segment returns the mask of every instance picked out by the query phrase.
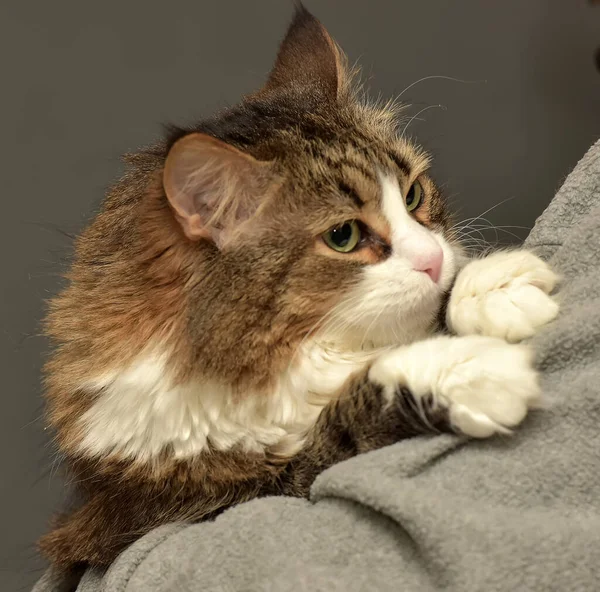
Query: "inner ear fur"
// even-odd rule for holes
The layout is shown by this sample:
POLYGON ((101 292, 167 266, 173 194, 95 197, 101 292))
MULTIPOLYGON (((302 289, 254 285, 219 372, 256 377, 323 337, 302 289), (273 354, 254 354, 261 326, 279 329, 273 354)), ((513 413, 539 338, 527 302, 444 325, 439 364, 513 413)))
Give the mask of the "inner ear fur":
POLYGON ((260 161, 228 144, 204 133, 192 133, 177 141, 169 151, 163 172, 163 186, 169 202, 186 236, 191 240, 210 240, 221 249, 233 236, 256 212, 261 203, 272 176, 272 163, 260 161))

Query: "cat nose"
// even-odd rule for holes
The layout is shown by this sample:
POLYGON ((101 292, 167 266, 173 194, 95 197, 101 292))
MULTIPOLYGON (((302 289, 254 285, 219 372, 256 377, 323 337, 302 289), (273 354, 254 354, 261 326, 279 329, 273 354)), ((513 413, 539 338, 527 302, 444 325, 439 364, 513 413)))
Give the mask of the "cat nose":
POLYGON ((412 261, 414 269, 428 274, 434 283, 438 283, 440 276, 444 257, 441 247, 437 246, 435 248, 431 248, 426 251, 421 253, 412 261))
POLYGON ((397 246, 399 254, 405 258, 412 266, 414 270, 426 273, 434 283, 438 282, 441 274, 444 257, 443 251, 441 246, 435 238, 429 234, 422 231, 421 228, 412 229, 412 232, 406 232, 399 242, 397 246))

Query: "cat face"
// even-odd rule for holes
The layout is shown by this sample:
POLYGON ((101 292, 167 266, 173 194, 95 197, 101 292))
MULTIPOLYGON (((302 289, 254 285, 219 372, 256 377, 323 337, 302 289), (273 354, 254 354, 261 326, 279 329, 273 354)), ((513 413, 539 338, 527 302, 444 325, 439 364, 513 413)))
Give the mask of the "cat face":
POLYGON ((310 334, 345 349, 403 343, 422 337, 432 328, 444 292, 448 289, 456 269, 457 246, 452 246, 444 200, 427 174, 428 156, 397 134, 398 113, 389 107, 379 108, 360 102, 354 90, 341 53, 318 21, 300 11, 282 45, 274 69, 266 86, 239 106, 190 132, 178 132, 171 142, 164 173, 164 189, 187 240, 209 243, 214 253, 212 261, 236 287, 230 294, 222 284, 207 302, 206 289, 213 279, 200 270, 193 317, 203 326, 202 335, 220 333, 220 328, 206 325, 206 315, 227 318, 244 333, 257 332, 257 317, 262 318, 260 333, 277 328, 282 332, 274 341, 294 343, 310 334), (241 313, 239 303, 243 300, 249 307, 241 313), (247 328, 239 318, 252 319, 247 328))
POLYGON ((69 288, 52 303, 48 332, 63 346, 50 363, 50 381, 70 381, 72 389, 89 383, 89 361, 93 360, 95 376, 108 376, 149 350, 157 352, 174 374, 188 377, 193 374, 232 385, 263 385, 289 366, 300 344, 315 339, 343 351, 405 343, 420 338, 432 329, 442 299, 455 274, 459 249, 449 232, 449 219, 443 199, 427 173, 429 157, 396 132, 402 115, 397 107, 370 104, 360 97, 344 57, 318 20, 300 8, 279 51, 276 63, 264 87, 235 106, 188 130, 175 129, 164 145, 128 158, 133 167, 109 195, 101 212, 79 240, 69 288))
MULTIPOLYGON (((212 279, 199 270, 195 318, 204 319, 211 306, 219 307, 218 316, 231 316, 241 291, 271 323, 283 325, 291 341, 311 331, 320 339, 336 342, 340 347, 357 347, 408 342, 422 336, 431 328, 442 297, 455 272, 455 254, 445 237, 447 222, 442 201, 432 181, 425 174, 426 160, 405 143, 377 138, 363 140, 360 122, 350 120, 336 136, 349 135, 350 141, 325 142, 319 139, 320 128, 312 128, 317 137, 305 138, 300 130, 288 146, 273 146, 273 160, 249 162, 246 154, 229 154, 231 149, 213 144, 213 139, 197 133, 178 140, 167 161, 166 186, 172 200, 191 201, 192 221, 183 214, 181 224, 191 240, 204 241, 213 251, 213 264, 229 277, 235 276, 236 293, 218 293, 207 303, 205 290, 212 279), (204 196, 208 184, 202 175, 214 175, 215 164, 197 177, 200 163, 207 161, 207 145, 218 153, 214 158, 244 160, 223 165, 232 169, 218 172, 222 175, 204 196), (214 211, 222 202, 206 205, 201 201, 231 190, 234 202, 222 213, 214 211), (246 196, 246 203, 238 205, 235 201, 243 190, 259 194, 246 196), (188 171, 174 170, 187 157, 193 162, 188 171), (178 189, 186 183, 187 196, 178 189)), ((325 127, 324 132, 333 135, 332 129, 325 127)))

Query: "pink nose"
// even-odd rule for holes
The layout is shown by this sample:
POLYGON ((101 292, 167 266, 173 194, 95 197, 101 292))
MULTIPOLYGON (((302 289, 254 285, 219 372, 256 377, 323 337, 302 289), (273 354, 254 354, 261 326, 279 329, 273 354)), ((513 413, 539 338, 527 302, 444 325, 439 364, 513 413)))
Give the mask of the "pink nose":
POLYGON ((428 274, 434 283, 438 282, 441 272, 443 261, 443 250, 439 247, 429 250, 413 260, 414 269, 428 274))

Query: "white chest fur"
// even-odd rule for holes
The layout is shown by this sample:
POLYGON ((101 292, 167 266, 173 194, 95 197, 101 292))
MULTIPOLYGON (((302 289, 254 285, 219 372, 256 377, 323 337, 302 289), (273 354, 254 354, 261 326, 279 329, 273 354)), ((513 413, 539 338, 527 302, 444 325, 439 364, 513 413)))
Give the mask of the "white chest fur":
POLYGON ((235 400, 232 390, 225 386, 209 382, 181 384, 174 385, 166 366, 166 356, 155 353, 142 356, 128 368, 102 376, 84 385, 86 391, 97 394, 97 399, 80 420, 84 436, 80 445, 80 451, 89 456, 104 456, 113 452, 123 458, 149 460, 169 448, 177 458, 188 458, 198 454, 208 446, 222 451, 239 444, 247 450, 260 450, 272 446, 292 452, 301 445, 303 435, 315 422, 322 408, 338 391, 350 374, 364 366, 370 357, 363 353, 344 354, 313 345, 302 349, 294 368, 283 374, 272 393, 254 393, 235 400))

